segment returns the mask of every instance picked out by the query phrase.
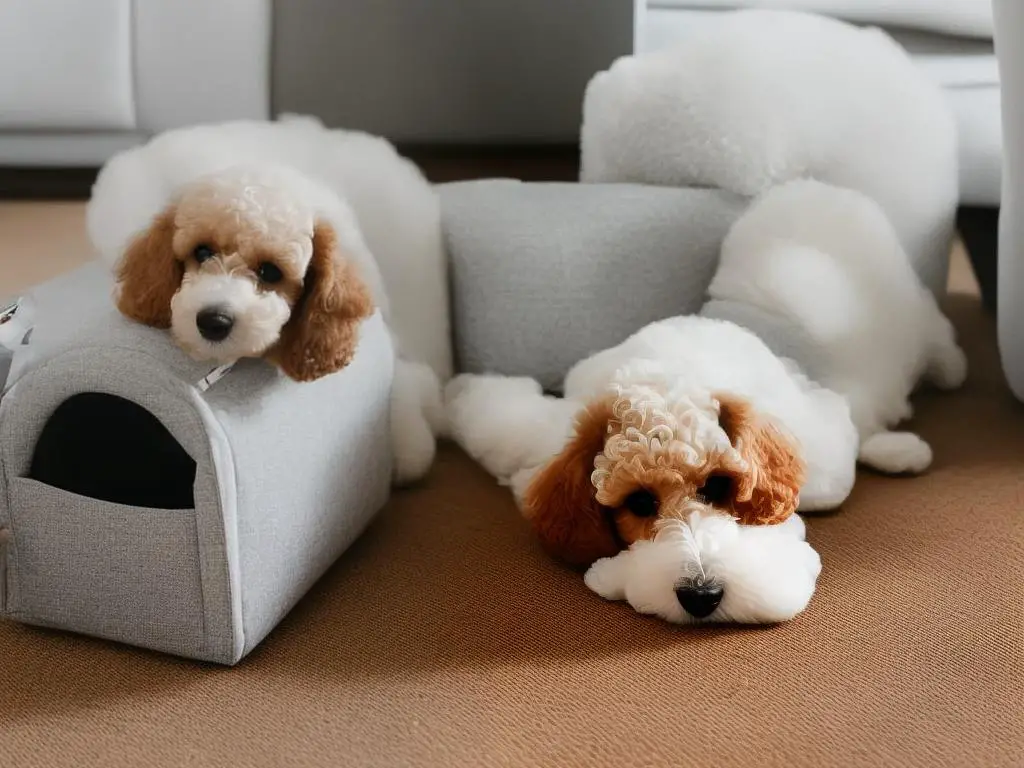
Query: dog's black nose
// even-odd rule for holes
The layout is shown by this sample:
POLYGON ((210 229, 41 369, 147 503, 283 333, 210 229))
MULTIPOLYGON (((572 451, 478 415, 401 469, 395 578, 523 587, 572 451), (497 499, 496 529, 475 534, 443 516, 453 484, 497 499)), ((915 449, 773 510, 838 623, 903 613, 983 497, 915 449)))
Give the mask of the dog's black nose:
POLYGON ((207 340, 216 342, 224 340, 231 332, 234 322, 233 317, 219 307, 200 311, 196 317, 196 325, 202 337, 207 340))
POLYGON ((677 587, 675 591, 680 606, 689 614, 695 618, 700 619, 705 618, 713 613, 718 607, 723 597, 724 590, 720 585, 713 583, 704 583, 702 584, 688 584, 677 587))

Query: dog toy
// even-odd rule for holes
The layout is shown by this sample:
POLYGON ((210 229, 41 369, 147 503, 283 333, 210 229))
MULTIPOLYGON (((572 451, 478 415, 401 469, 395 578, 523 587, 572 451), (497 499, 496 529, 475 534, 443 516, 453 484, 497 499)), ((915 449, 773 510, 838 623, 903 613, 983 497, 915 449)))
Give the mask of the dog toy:
POLYGON ((6 382, 12 367, 15 355, 22 351, 28 344, 32 334, 34 315, 34 305, 29 297, 21 297, 4 307, 0 308, 0 397, 4 391, 6 382))

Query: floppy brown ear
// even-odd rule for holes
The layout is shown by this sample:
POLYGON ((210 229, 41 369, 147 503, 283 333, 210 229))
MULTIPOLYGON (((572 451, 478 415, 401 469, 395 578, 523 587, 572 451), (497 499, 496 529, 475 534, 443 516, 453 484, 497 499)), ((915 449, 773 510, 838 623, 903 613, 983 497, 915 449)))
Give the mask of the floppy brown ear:
POLYGON ((735 495, 732 501, 733 512, 741 522, 748 525, 781 523, 796 511, 799 503, 799 491, 805 480, 806 467, 796 440, 773 420, 758 414, 746 400, 730 395, 716 395, 720 407, 719 422, 734 446, 750 466, 746 474, 734 474, 735 495))
POLYGON ((622 549, 605 509, 597 502, 591 478, 595 456, 603 450, 612 409, 610 400, 600 400, 585 407, 577 417, 575 434, 561 453, 553 459, 536 476, 524 494, 524 513, 545 550, 553 556, 575 567, 587 567, 600 558, 616 555, 622 549))
POLYGON ((310 381, 340 370, 350 362, 358 345, 358 333, 361 322, 373 313, 373 303, 369 290, 355 268, 340 251, 333 227, 319 222, 314 229, 312 257, 304 279, 303 294, 282 330, 280 339, 268 356, 291 378, 298 381, 310 381))
POLYGON ((116 275, 118 286, 117 307, 122 314, 144 324, 161 328, 169 328, 171 324, 171 301, 180 286, 183 273, 183 264, 176 257, 172 247, 175 211, 172 206, 155 217, 148 228, 132 240, 117 266, 116 275))

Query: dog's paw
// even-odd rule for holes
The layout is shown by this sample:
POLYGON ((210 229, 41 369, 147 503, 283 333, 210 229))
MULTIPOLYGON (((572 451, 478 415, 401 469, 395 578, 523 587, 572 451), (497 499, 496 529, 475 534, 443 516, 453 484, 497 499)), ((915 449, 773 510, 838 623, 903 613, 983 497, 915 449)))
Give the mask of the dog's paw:
POLYGON ((542 394, 542 388, 539 382, 529 377, 507 376, 492 374, 459 374, 451 379, 444 389, 445 403, 449 405, 459 400, 482 399, 494 401, 500 398, 523 397, 542 394))
POLYGON ((449 437, 450 435, 447 410, 443 398, 443 393, 439 387, 426 387, 422 394, 423 398, 422 403, 424 416, 435 436, 440 437, 449 437))
POLYGON ((817 580, 820 575, 822 568, 822 563, 819 553, 809 545, 802 539, 800 541, 806 545, 798 548, 797 558, 805 570, 808 577, 811 581, 812 589, 817 580))
POLYGON ((400 414, 394 407, 392 411, 391 442, 393 461, 393 483, 397 486, 404 486, 422 479, 430 470, 436 454, 436 439, 430 426, 422 414, 414 413, 406 418, 399 418, 400 414))
POLYGON ((436 441, 432 433, 428 430, 412 430, 403 434, 393 436, 393 484, 400 487, 414 483, 426 476, 432 466, 436 452, 436 441))
POLYGON ((781 535, 767 536, 755 529, 763 526, 742 526, 741 539, 736 546, 719 555, 718 575, 726 591, 719 609, 719 620, 743 623, 777 623, 791 620, 805 610, 813 596, 822 568, 820 555, 802 538, 781 535))
POLYGON ((965 353, 958 345, 953 344, 944 348, 932 362, 928 370, 928 379, 935 386, 944 390, 954 390, 960 388, 966 380, 968 369, 968 361, 965 353))
POLYGON ((600 559, 593 563, 584 576, 584 582, 588 588, 603 598, 610 601, 620 601, 626 599, 623 565, 621 555, 600 559))
POLYGON ((443 393, 441 384, 435 372, 428 366, 422 363, 400 359, 396 359, 395 377, 395 389, 399 392, 398 397, 410 408, 418 406, 434 434, 439 437, 447 436, 448 425, 443 393))
POLYGON ((863 464, 884 473, 893 474, 919 474, 930 466, 933 456, 930 446, 916 434, 909 432, 881 432, 869 437, 861 444, 858 459, 863 464))

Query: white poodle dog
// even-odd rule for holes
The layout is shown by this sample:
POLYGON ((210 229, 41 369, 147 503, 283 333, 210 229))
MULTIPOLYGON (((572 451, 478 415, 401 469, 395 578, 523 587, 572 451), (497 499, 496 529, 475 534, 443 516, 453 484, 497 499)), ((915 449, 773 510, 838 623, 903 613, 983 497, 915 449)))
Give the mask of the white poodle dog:
POLYGON ((263 357, 297 380, 312 380, 347 365, 357 345, 359 323, 376 308, 390 327, 397 355, 392 404, 392 435, 397 483, 421 478, 433 462, 436 436, 444 432, 441 383, 452 376, 446 265, 437 195, 415 166, 399 156, 388 142, 366 134, 326 129, 314 119, 287 117, 277 122, 239 121, 174 130, 116 156, 101 170, 87 209, 88 232, 100 255, 118 274, 118 306, 129 318, 170 329, 177 343, 196 358, 226 363, 242 357, 263 357))
POLYGON ((573 565, 587 568, 586 584, 609 600, 627 600, 636 610, 679 623, 706 621, 773 622, 794 617, 809 603, 821 568, 818 556, 804 540, 804 525, 795 513, 837 508, 851 491, 858 459, 887 472, 917 471, 927 466, 931 452, 919 437, 885 430, 910 412, 907 398, 921 375, 946 388, 961 383, 966 365, 949 323, 917 279, 886 218, 864 195, 810 181, 795 181, 769 191, 734 225, 723 247, 722 262, 710 292, 715 301, 739 303, 785 321, 795 333, 821 343, 831 376, 811 379, 796 361, 778 356, 753 330, 723 319, 701 316, 676 317, 650 324, 620 344, 581 361, 566 376, 563 399, 547 396, 532 379, 461 375, 447 386, 448 420, 453 437, 500 482, 508 485, 547 551, 573 565))

